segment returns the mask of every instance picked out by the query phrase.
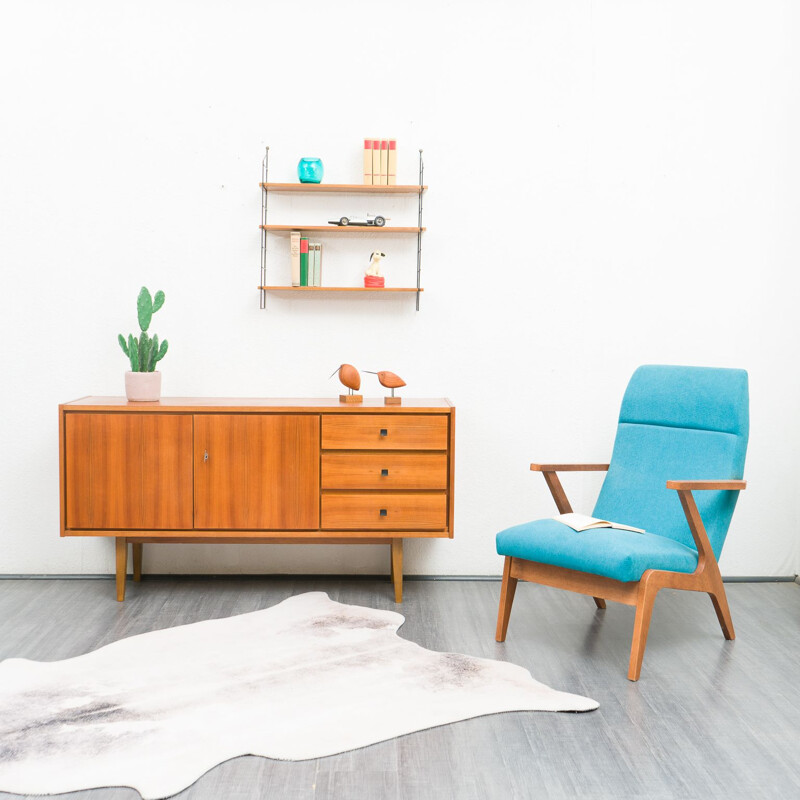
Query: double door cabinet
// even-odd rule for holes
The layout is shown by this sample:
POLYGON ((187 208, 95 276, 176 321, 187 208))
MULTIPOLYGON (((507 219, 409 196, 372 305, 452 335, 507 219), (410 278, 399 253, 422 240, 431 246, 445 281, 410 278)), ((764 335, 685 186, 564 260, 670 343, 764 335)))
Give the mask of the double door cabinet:
POLYGON ((390 545, 390 562, 396 602, 402 601, 402 557, 404 537, 453 537, 454 435, 455 409, 448 400, 404 400, 403 406, 384 406, 380 399, 353 406, 330 400, 163 399, 156 403, 131 403, 122 398, 89 397, 59 406, 61 535, 115 537, 117 598, 124 600, 129 543, 132 547, 134 581, 141 579, 143 544, 157 542, 248 542, 380 544, 390 545))

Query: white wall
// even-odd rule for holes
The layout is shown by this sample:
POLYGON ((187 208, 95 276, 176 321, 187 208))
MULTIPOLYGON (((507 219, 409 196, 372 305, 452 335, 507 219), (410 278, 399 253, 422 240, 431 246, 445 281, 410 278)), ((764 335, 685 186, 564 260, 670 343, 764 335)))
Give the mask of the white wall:
MULTIPOLYGON (((0 573, 95 573, 112 571, 111 541, 58 538, 57 404, 87 394, 121 394, 125 362, 115 336, 133 329, 135 295, 143 283, 168 295, 153 329, 172 343, 163 365, 165 395, 330 397, 338 388, 327 376, 341 361, 402 374, 413 396, 447 396, 457 404, 456 538, 407 544, 407 573, 498 574, 493 534, 505 526, 555 512, 541 477, 527 471, 530 460, 603 460, 609 457, 620 399, 630 373, 640 363, 675 363, 745 367, 751 378, 751 441, 743 493, 721 564, 726 575, 786 575, 798 572, 798 335, 797 312, 798 198, 797 13, 792 2, 644 2, 280 3, 276 2, 27 2, 7 8, 0 36, 0 215, 4 356, 0 451, 0 573), (321 155, 329 182, 358 181, 363 135, 394 136, 400 141, 400 182, 415 181, 417 147, 425 147, 427 184, 421 311, 406 297, 268 297, 268 311, 258 310, 260 166, 265 145, 270 145, 274 180, 291 180, 301 155, 321 155), (365 35, 357 21, 369 12, 373 32, 365 35)), ((146 548, 145 569, 156 572, 376 572, 388 569, 384 547, 164 546, 146 548)), ((330 243, 338 265, 356 281, 370 249, 367 240, 330 243)), ((565 482, 578 510, 590 510, 599 484, 593 476, 571 477, 565 482)), ((414 257, 400 241, 383 241, 391 282, 414 257)), ((292 221, 309 207, 285 197, 273 221, 292 221)), ((378 210, 349 203, 348 213, 378 210)))

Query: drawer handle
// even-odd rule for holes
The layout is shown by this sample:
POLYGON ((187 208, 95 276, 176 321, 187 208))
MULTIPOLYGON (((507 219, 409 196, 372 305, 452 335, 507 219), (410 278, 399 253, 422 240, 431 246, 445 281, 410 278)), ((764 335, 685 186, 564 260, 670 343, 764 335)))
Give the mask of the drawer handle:
POLYGON ((206 450, 204 450, 204 454, 203 461, 206 462, 207 462, 209 457, 208 455, 208 451, 206 450))
POLYGON ((388 429, 384 428, 380 429, 380 436, 383 437, 387 437, 388 435, 388 429))
POLYGON ((381 517, 387 517, 388 515, 387 509, 380 509, 380 513, 379 511, 381 517))
POLYGON ((385 468, 383 469, 381 469, 381 475, 384 476, 388 476, 389 474, 389 470, 385 468))

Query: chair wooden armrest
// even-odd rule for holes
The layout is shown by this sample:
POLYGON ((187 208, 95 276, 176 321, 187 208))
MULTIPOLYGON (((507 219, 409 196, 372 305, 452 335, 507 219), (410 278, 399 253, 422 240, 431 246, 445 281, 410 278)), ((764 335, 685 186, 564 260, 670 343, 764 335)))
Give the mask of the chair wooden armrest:
POLYGON ((607 471, 610 464, 536 464, 532 463, 529 469, 542 473, 560 514, 571 513, 572 509, 556 471, 607 471))
POLYGON ((742 480, 668 480, 666 483, 666 488, 681 491, 704 490, 742 490, 746 489, 746 481, 742 480))
POLYGON ((712 562, 717 573, 716 558, 708 538, 706 530, 692 493, 693 490, 742 490, 746 488, 746 481, 742 480, 667 480, 666 487, 677 491, 693 538, 698 552, 698 565, 696 574, 704 571, 707 562, 712 562))
POLYGON ((607 471, 610 464, 538 464, 532 463, 530 466, 531 471, 547 472, 568 471, 607 471))

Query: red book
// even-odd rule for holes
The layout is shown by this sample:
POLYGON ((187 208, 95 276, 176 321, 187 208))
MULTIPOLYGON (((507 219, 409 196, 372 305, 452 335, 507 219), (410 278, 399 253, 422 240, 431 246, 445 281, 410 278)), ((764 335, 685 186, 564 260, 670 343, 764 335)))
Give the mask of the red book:
POLYGON ((307 237, 301 235, 300 244, 300 286, 308 286, 308 272, 309 250, 309 241, 307 237))

